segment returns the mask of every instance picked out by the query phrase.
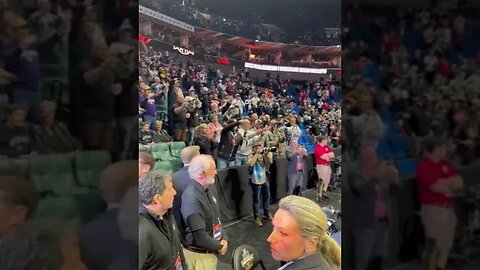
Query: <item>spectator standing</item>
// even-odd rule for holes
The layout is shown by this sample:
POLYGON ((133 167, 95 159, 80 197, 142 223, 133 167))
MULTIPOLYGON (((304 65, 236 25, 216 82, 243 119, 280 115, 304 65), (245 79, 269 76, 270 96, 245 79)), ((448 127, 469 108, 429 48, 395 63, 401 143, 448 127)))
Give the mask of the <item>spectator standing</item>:
POLYGON ((420 161, 416 170, 416 184, 418 191, 421 207, 420 213, 425 232, 426 238, 434 243, 433 248, 426 250, 426 259, 435 260, 433 267, 437 267, 437 269, 445 269, 450 252, 454 242, 457 219, 454 206, 455 200, 454 193, 463 187, 463 180, 457 171, 446 159, 446 144, 442 139, 436 138, 429 138, 425 143, 425 155, 420 161))
POLYGON ((184 233, 185 254, 188 266, 190 270, 208 270, 217 269, 217 254, 221 255, 225 255, 229 244, 226 232, 221 222, 220 217, 217 200, 213 185, 217 174, 214 160, 211 156, 205 155, 199 155, 192 159, 189 165, 189 175, 195 181, 183 192, 181 211, 183 219, 186 225, 186 229, 184 233))
POLYGON ((384 262, 388 255, 390 234, 389 229, 389 223, 393 220, 392 216, 394 212, 391 202, 393 186, 401 184, 399 182, 398 172, 394 166, 388 162, 382 162, 377 159, 375 146, 371 144, 367 144, 360 147, 359 158, 358 162, 353 162, 348 178, 354 197, 354 204, 356 210, 354 214, 355 222, 355 269, 360 270, 367 270, 369 266, 373 269, 383 269, 384 262))
POLYGON ((294 195, 298 195, 302 193, 304 176, 304 160, 307 155, 307 150, 302 146, 298 146, 298 141, 294 139, 295 140, 291 140, 290 145, 286 150, 286 154, 288 162, 287 179, 288 177, 288 194, 293 195, 298 186, 298 193, 294 195))
POLYGON ((260 207, 262 206, 263 210, 263 214, 264 218, 271 221, 272 220, 272 216, 269 209, 270 201, 270 197, 268 173, 269 168, 273 161, 272 154, 271 152, 264 151, 263 142, 256 142, 252 148, 252 152, 249 157, 248 164, 251 169, 251 173, 250 182, 252 190, 253 200, 253 208, 254 220, 256 225, 261 227, 263 224, 260 218, 260 207))
POLYGON ((328 145, 328 137, 321 135, 317 138, 318 142, 314 149, 314 156, 316 165, 316 169, 318 177, 317 192, 317 200, 323 199, 325 198, 329 198, 327 194, 328 189, 331 178, 331 172, 332 174, 331 165, 331 160, 334 156, 332 149, 328 145))
POLYGON ((186 109, 187 104, 185 101, 183 96, 177 96, 176 98, 176 102, 172 107, 172 120, 171 124, 173 129, 173 137, 175 141, 182 141, 186 142, 187 136, 187 107, 186 109))

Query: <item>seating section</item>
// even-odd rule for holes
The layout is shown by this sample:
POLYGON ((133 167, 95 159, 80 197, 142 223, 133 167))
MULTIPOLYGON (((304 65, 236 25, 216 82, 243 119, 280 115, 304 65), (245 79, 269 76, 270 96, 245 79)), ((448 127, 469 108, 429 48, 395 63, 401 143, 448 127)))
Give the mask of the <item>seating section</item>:
POLYGON ((28 160, 0 158, 0 174, 5 173, 19 173, 26 176, 28 181, 30 181, 40 194, 40 201, 34 216, 40 218, 59 218, 67 221, 69 225, 77 226, 89 221, 105 210, 106 204, 102 198, 99 189, 101 173, 112 161, 108 151, 83 151, 74 155, 56 154, 34 156, 28 160))
POLYGON ((111 163, 111 158, 108 152, 104 151, 86 151, 78 153, 74 157, 73 162, 76 174, 76 178, 78 185, 93 189, 98 189, 100 183, 100 179, 102 171, 111 163))
POLYGON ((173 174, 175 171, 173 167, 173 163, 170 161, 157 161, 155 164, 154 170, 159 171, 161 171, 169 175, 173 174))
POLYGON ((12 160, 7 158, 0 158, 0 173, 6 173, 4 174, 15 172, 17 171, 15 164, 13 164, 12 160))
POLYGON ((30 180, 34 185, 41 195, 54 196, 68 196, 84 191, 75 184, 75 177, 71 160, 64 155, 56 154, 51 155, 44 155, 33 157, 30 162, 28 176, 30 180))
POLYGON ((175 158, 174 156, 173 158, 170 152, 170 147, 168 143, 155 143, 157 144, 153 144, 151 148, 151 152, 153 156, 156 161, 165 161, 174 160, 175 158))
POLYGON ((171 156, 178 158, 181 156, 181 152, 186 146, 185 142, 172 142, 170 146, 170 150, 171 156))
POLYGON ((139 144, 139 151, 145 151, 150 152, 150 150, 148 146, 147 145, 139 144))
MULTIPOLYGON (((183 165, 180 156, 181 156, 181 152, 186 146, 185 142, 173 142, 169 143, 158 143, 151 145, 150 152, 153 156, 156 162, 154 170, 159 170, 164 172, 168 174, 171 174, 179 170, 183 165)), ((148 148, 142 148, 146 151, 148 151, 148 148)))
POLYGON ((47 198, 40 199, 34 216, 36 218, 54 218, 64 220, 66 221, 68 225, 72 225, 74 228, 78 228, 81 223, 81 218, 78 212, 78 203, 73 198, 67 197, 53 197, 47 198))

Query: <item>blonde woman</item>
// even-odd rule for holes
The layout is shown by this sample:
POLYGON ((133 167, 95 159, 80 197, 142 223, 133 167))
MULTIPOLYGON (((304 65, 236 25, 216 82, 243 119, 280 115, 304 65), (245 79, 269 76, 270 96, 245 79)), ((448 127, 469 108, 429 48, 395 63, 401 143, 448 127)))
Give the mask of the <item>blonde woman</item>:
POLYGON ((273 230, 267 240, 270 244, 272 257, 277 261, 283 261, 287 263, 277 270, 305 270, 309 269, 322 270, 341 269, 341 247, 326 233, 328 228, 327 217, 319 205, 309 199, 292 195, 279 200, 279 208, 274 217, 273 222, 273 230))

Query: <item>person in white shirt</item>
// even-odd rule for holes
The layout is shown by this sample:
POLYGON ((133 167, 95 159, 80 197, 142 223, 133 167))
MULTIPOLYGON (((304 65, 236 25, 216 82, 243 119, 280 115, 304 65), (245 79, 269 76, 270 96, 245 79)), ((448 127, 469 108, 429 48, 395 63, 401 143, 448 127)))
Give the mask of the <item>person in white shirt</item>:
POLYGON ((240 127, 237 132, 238 137, 242 139, 238 142, 240 145, 237 151, 235 161, 236 166, 246 165, 248 161, 248 157, 252 152, 252 145, 254 144, 256 135, 257 135, 257 131, 251 128, 251 123, 249 119, 245 119, 240 127))

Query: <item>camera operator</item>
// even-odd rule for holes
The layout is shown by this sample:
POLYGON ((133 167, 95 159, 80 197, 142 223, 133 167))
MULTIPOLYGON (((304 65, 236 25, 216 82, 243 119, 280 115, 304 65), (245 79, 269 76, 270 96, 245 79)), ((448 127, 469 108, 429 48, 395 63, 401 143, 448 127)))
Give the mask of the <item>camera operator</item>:
POLYGON ((251 184, 253 199, 253 209, 255 224, 258 226, 264 226, 259 216, 260 208, 260 199, 262 202, 264 218, 271 221, 272 217, 269 210, 269 196, 270 198, 269 186, 268 171, 273 160, 271 152, 264 151, 263 142, 256 142, 253 146, 252 152, 249 157, 248 164, 251 169, 251 184))

